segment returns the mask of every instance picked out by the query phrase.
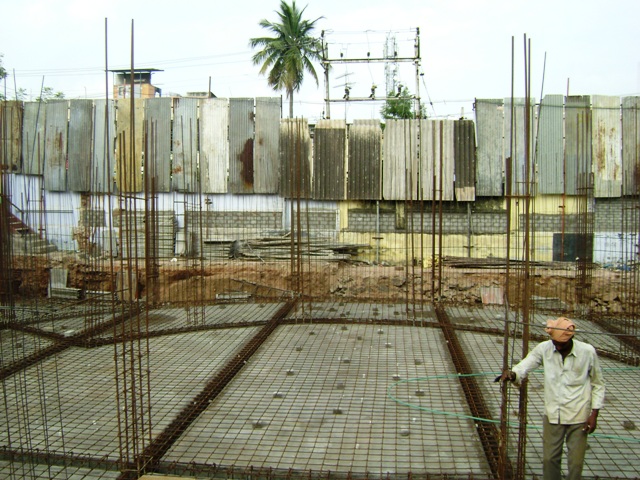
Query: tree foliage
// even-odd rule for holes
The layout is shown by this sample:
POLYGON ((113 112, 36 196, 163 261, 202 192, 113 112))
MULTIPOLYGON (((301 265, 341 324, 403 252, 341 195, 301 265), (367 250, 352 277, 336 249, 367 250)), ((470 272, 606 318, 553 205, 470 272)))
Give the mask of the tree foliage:
MULTIPOLYGON (((3 59, 4 55, 0 53, 0 81, 5 79, 7 77, 7 73, 6 70, 3 65, 3 59)), ((4 100, 4 92, 0 91, 0 100, 4 100)))
POLYGON ((0 54, 0 80, 2 80, 6 78, 7 74, 6 70, 3 65, 3 60, 4 54, 0 54))
POLYGON ((322 57, 322 46, 320 40, 312 35, 316 22, 323 17, 310 21, 302 18, 306 7, 301 10, 297 8, 295 0, 289 4, 284 0, 280 1, 280 10, 275 12, 279 20, 274 22, 264 19, 258 23, 261 27, 271 32, 273 36, 251 38, 249 43, 252 48, 261 47, 262 49, 253 55, 252 60, 255 65, 263 64, 259 73, 267 76, 267 83, 276 91, 285 90, 289 101, 289 117, 293 117, 293 97, 294 91, 299 91, 306 71, 313 77, 318 85, 318 77, 313 64, 314 61, 320 61, 322 57))
MULTIPOLYGON (((381 109, 381 115, 383 119, 407 119, 416 118, 418 112, 415 111, 415 102, 413 97, 406 86, 400 86, 397 92, 389 92, 387 96, 388 97, 381 109)), ((424 108, 422 108, 422 118, 426 118, 424 108)))
POLYGON ((41 96, 37 97, 35 101, 40 102, 46 102, 52 100, 64 99, 65 97, 64 93, 60 91, 54 92, 53 88, 49 87, 45 87, 42 89, 41 96))

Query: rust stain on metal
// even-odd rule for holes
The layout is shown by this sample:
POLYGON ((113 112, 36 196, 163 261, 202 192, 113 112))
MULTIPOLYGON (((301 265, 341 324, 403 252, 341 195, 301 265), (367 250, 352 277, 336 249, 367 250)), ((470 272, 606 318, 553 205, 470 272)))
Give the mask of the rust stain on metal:
POLYGON ((599 126, 597 134, 598 141, 599 147, 595 153, 596 161, 596 167, 598 172, 606 171, 606 157, 605 150, 602 146, 606 138, 606 130, 604 126, 599 126))
POLYGON ((243 181, 246 185, 252 185, 254 177, 253 150, 253 139, 247 139, 244 145, 244 147, 238 158, 242 165, 241 172, 241 177, 243 181))

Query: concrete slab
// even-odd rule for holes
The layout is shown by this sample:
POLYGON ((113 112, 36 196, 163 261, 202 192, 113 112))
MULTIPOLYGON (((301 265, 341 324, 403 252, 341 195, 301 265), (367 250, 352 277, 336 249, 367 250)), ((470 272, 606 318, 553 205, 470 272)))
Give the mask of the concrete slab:
POLYGON ((305 324, 277 328, 251 362, 179 440, 162 460, 168 462, 231 465, 238 467, 313 470, 352 471, 357 464, 359 470, 374 474, 418 472, 480 473, 488 470, 472 421, 467 419, 436 417, 419 409, 424 406, 461 413, 467 410, 462 391, 455 377, 430 388, 427 395, 418 398, 415 393, 421 386, 420 378, 435 373, 454 373, 441 333, 437 330, 412 327, 361 325, 346 326, 305 324), (402 405, 389 397, 390 388, 400 399, 413 401, 415 408, 402 405))

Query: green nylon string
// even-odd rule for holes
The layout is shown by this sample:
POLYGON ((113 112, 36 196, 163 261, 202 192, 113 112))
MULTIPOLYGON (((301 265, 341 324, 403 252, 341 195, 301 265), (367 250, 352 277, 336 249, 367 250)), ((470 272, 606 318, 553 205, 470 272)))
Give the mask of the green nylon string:
MULTIPOLYGON (((440 415, 488 423, 498 424, 501 421, 452 412, 438 410, 417 405, 401 400, 393 395, 392 390, 401 384, 414 382, 465 377, 476 377, 493 376, 501 375, 503 372, 480 372, 482 373, 462 374, 450 374, 436 375, 424 377, 418 377, 400 380, 391 384, 387 390, 387 396, 395 402, 409 408, 418 410, 436 415, 440 415)), ((618 435, 594 434, 589 436, 605 439, 610 439, 635 443, 640 443, 640 438, 618 436, 618 435)), ((604 372, 610 372, 633 371, 640 372, 640 368, 636 367, 626 367, 624 368, 611 368, 603 369, 604 372)), ((542 430, 540 426, 527 424, 525 428, 533 430, 542 430)), ((516 424, 508 421, 507 426, 516 426, 516 424)), ((532 373, 541 373, 544 371, 539 369, 532 373)))

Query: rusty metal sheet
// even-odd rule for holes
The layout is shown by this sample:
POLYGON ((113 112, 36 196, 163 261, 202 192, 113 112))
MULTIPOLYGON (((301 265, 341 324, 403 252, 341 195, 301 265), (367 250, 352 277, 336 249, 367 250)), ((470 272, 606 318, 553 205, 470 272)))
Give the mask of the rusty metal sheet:
POLYGON ((66 191, 67 172, 66 168, 67 164, 68 101, 52 101, 46 104, 45 134, 44 155, 44 185, 46 190, 51 191, 66 191))
POLYGON ((229 100, 224 98, 209 98, 200 100, 200 119, 199 123, 200 133, 200 164, 201 192, 206 193, 227 193, 227 171, 229 163, 229 140, 228 136, 229 126, 229 100))
POLYGON ((511 158, 511 192, 515 195, 524 195, 527 191, 527 180, 530 185, 529 192, 533 183, 535 169, 534 158, 536 124, 535 115, 535 100, 531 98, 528 119, 526 113, 526 98, 514 98, 512 111, 512 98, 504 98, 504 150, 506 158, 511 158), (526 167, 527 161, 529 166, 528 175, 526 167), (527 147, 527 134, 529 139, 527 147))
POLYGON ((87 192, 91 190, 91 158, 93 123, 93 100, 77 99, 70 101, 69 110, 68 158, 68 190, 76 192, 87 192))
POLYGON ((620 155, 621 145, 620 98, 612 96, 592 95, 592 165, 594 176, 594 197, 620 197, 622 190, 622 163, 620 155))
POLYGON ((588 193, 585 189, 590 188, 590 182, 588 178, 591 173, 591 123, 590 96, 567 96, 565 106, 565 194, 570 195, 587 195, 588 193))
POLYGON ((545 95, 539 106, 538 121, 538 140, 535 155, 535 162, 537 166, 537 192, 541 194, 562 194, 564 190, 564 125, 563 121, 564 113, 564 94, 545 95))
POLYGON ((346 197, 345 185, 346 173, 346 120, 320 120, 316 125, 313 144, 313 171, 312 182, 313 198, 317 200, 340 200, 346 197))
POLYGON ((20 173, 21 167, 20 159, 21 157, 23 106, 22 102, 18 101, 2 101, 0 104, 0 167, 3 171, 15 173, 20 173))
POLYGON ((504 135, 504 104, 502 99, 476 99, 475 106, 477 138, 476 191, 476 196, 503 196, 503 180, 505 155, 503 139, 504 135))
POLYGON ((454 122, 450 120, 420 120, 420 158, 421 200, 436 200, 452 201, 454 197, 454 122))
POLYGON ((280 164, 279 147, 279 126, 281 118, 281 97, 257 97, 256 102, 255 136, 254 151, 254 193, 274 194, 278 192, 280 164))
POLYGON ((229 176, 228 181, 230 193, 245 194, 254 192, 254 131, 255 127, 254 100, 250 98, 231 98, 229 102, 229 176))
POLYGON ((172 189, 175 191, 186 192, 196 192, 199 187, 197 180, 197 115, 198 99, 194 98, 173 98, 173 121, 172 146, 173 152, 172 175, 172 189))
POLYGON ((134 99, 134 108, 131 112, 131 99, 116 100, 116 186, 120 192, 139 192, 143 190, 142 171, 143 129, 144 99, 134 99))
POLYGON ((115 102, 112 100, 94 100, 93 137, 93 150, 91 166, 91 186, 90 190, 94 193, 109 193, 114 191, 114 174, 115 158, 113 146, 115 139, 115 102))
POLYGON ((388 200, 402 200, 415 199, 417 195, 418 175, 418 131, 419 121, 411 120, 387 120, 383 134, 383 199, 388 200))
POLYGON ((145 148, 149 151, 145 152, 145 174, 151 190, 157 192, 171 192, 171 114, 172 98, 151 98, 144 100, 144 128, 147 139, 145 148))
POLYGON ((454 152, 455 174, 455 197, 457 201, 475 201, 476 158, 475 125, 472 120, 459 120, 454 122, 454 152))
POLYGON ((281 167, 280 180, 280 195, 285 198, 309 198, 311 190, 311 142, 307 120, 303 118, 283 119, 280 124, 280 163, 281 167))
POLYGON ((23 173, 34 175, 42 175, 44 171, 44 153, 46 104, 41 102, 29 102, 24 104, 24 111, 22 137, 23 169, 23 173))
POLYGON ((640 97, 636 96, 634 97, 624 97, 622 100, 622 150, 623 182, 623 195, 636 195, 640 194, 640 97))
POLYGON ((347 198, 355 200, 381 200, 382 152, 382 132, 379 120, 371 120, 355 120, 348 133, 348 167, 347 198))

